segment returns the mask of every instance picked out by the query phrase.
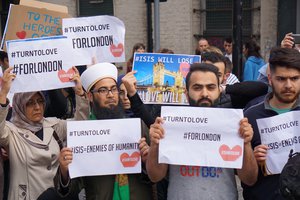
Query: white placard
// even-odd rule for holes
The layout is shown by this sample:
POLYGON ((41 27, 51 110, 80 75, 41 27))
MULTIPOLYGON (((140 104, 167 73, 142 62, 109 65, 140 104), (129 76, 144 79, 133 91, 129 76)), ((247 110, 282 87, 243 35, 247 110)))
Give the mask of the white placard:
POLYGON ((266 145, 270 148, 267 152, 267 157, 266 162, 267 170, 266 170, 268 174, 279 174, 282 170, 286 162, 287 162, 290 151, 292 149, 296 152, 300 152, 300 111, 293 111, 267 118, 261 119, 257 119, 257 124, 261 139, 261 143, 266 145))
POLYGON ((123 22, 117 18, 112 16, 107 16, 102 16, 85 17, 75 18, 65 18, 62 23, 63 27, 63 35, 67 36, 69 40, 69 44, 73 50, 83 55, 89 59, 89 63, 85 63, 79 60, 78 61, 79 65, 91 64, 92 60, 95 58, 97 59, 93 62, 125 62, 125 27, 123 22))
POLYGON ((106 120, 69 121, 67 123, 67 129, 68 133, 67 138, 68 147, 73 148, 73 160, 69 168, 70 178, 85 176, 120 174, 141 173, 141 159, 138 144, 141 137, 141 124, 140 119, 134 118, 128 119, 106 120))
POLYGON ((53 36, 53 37, 49 37, 30 39, 7 41, 7 47, 9 63, 13 68, 12 72, 16 74, 16 77, 12 84, 10 92, 14 93, 46 90, 70 87, 74 87, 74 82, 70 82, 69 78, 75 73, 71 67, 77 65, 74 61, 74 57, 85 59, 82 55, 68 53, 71 51, 65 36, 53 36))
POLYGON ((163 125, 165 132, 165 137, 160 141, 159 148, 159 162, 164 163, 178 165, 203 166, 231 168, 240 168, 242 167, 244 143, 238 132, 239 128, 239 123, 243 116, 242 110, 238 109, 206 108, 177 106, 175 107, 163 106, 161 110, 161 114, 165 121, 163 125))

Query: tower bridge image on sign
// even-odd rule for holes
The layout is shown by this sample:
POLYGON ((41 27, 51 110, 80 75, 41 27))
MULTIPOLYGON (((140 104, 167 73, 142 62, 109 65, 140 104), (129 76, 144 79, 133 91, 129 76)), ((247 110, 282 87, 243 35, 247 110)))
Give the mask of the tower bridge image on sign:
POLYGON ((138 89, 138 93, 141 98, 144 102, 151 103, 162 103, 169 104, 176 103, 174 104, 183 103, 187 103, 187 101, 184 93, 185 91, 185 79, 178 67, 178 71, 174 71, 166 69, 165 64, 159 61, 152 66, 153 73, 149 74, 137 81, 138 89))

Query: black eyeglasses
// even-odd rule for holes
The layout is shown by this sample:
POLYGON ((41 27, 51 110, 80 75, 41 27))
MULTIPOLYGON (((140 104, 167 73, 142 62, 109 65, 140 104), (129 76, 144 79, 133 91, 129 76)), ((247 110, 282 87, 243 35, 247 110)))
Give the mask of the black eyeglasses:
POLYGON ((30 107, 34 107, 37 103, 40 107, 41 106, 45 103, 44 99, 38 99, 36 100, 29 100, 26 104, 26 106, 30 107))
POLYGON ((110 91, 112 94, 116 94, 120 92, 119 91, 117 87, 118 86, 114 86, 109 89, 105 87, 100 87, 100 88, 96 90, 93 90, 90 92, 95 93, 96 93, 96 92, 102 95, 108 95, 110 91))

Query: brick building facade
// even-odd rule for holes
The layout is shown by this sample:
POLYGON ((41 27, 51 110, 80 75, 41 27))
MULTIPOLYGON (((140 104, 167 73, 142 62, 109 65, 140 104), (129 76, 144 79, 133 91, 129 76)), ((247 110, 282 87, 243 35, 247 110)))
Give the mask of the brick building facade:
MULTIPOLYGON (((175 53, 182 54, 193 54, 197 44, 197 38, 202 37, 207 37, 215 46, 221 46, 223 38, 231 34, 231 28, 228 32, 224 32, 216 30, 213 34, 208 30, 209 26, 208 15, 210 11, 214 12, 212 17, 216 16, 215 22, 219 26, 223 26, 222 21, 217 16, 223 16, 221 12, 229 12, 228 8, 222 10, 212 9, 208 10, 208 3, 215 3, 217 5, 223 2, 231 3, 231 1, 225 0, 168 0, 165 2, 160 3, 160 47, 172 49, 175 53)), ((97 11, 103 2, 111 2, 113 12, 112 14, 122 20, 125 24, 126 30, 125 45, 126 59, 129 59, 133 45, 138 42, 142 42, 147 46, 148 39, 147 33, 148 29, 147 20, 147 5, 144 0, 40 0, 40 1, 53 3, 67 6, 69 10, 69 14, 74 17, 78 16, 82 16, 83 9, 83 5, 91 4, 90 10, 85 10, 85 15, 88 15, 89 11, 100 15, 103 14, 101 10, 97 11)), ((285 33, 279 33, 278 27, 280 22, 278 20, 278 13, 279 5, 284 4, 288 1, 280 0, 248 0, 250 7, 245 9, 251 12, 250 17, 243 19, 246 25, 250 19, 249 31, 245 37, 255 36, 261 47, 263 57, 267 58, 270 48, 278 43, 280 37, 285 33)), ((296 12, 295 20, 296 25, 290 29, 292 32, 300 31, 300 19, 296 17, 300 14, 296 12)), ((300 8, 300 0, 291 0, 294 4, 300 8)), ((152 29, 154 20, 153 3, 152 4, 152 29)), ((289 31, 288 28, 285 28, 283 31, 289 31)), ((231 20, 229 24, 231 27, 231 20)))

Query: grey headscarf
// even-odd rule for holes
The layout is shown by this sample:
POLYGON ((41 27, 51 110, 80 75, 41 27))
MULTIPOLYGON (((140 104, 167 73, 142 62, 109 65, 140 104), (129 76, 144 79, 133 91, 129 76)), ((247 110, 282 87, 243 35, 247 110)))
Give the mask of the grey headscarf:
POLYGON ((25 114, 26 104, 30 99, 31 97, 37 93, 41 95, 41 96, 45 101, 45 98, 42 92, 29 92, 25 93, 18 93, 14 94, 13 100, 12 113, 12 117, 10 121, 16 126, 20 128, 26 129, 31 131, 35 133, 43 128, 43 120, 42 120, 39 122, 33 122, 26 117, 25 114))

